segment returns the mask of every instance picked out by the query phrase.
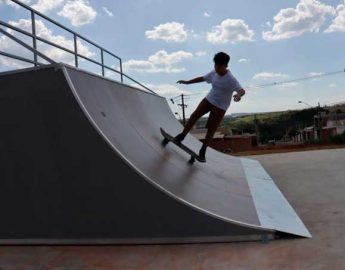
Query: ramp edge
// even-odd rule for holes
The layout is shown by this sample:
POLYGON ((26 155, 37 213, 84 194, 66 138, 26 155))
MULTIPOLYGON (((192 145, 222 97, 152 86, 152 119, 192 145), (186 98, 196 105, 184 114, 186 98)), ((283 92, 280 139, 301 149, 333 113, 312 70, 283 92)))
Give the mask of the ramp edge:
POLYGON ((274 234, 270 233, 265 234, 244 235, 232 236, 227 236, 193 237, 179 237, 151 238, 124 238, 122 239, 118 238, 110 239, 105 238, 80 239, 0 239, 0 245, 127 245, 150 244, 148 245, 157 244, 179 244, 202 243, 216 243, 239 242, 245 242, 260 241, 265 242, 270 241, 275 239, 274 234))
POLYGON ((241 158, 241 160, 247 179, 248 183, 261 225, 265 228, 269 228, 281 232, 295 235, 310 238, 312 237, 310 233, 300 218, 276 185, 273 180, 258 161, 253 159, 241 158))

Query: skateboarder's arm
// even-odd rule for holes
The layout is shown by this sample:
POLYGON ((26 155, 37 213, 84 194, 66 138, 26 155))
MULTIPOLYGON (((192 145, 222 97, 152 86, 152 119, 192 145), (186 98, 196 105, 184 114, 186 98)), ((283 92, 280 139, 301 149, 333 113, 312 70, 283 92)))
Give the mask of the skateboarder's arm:
POLYGON ((238 93, 234 95, 234 100, 235 102, 239 102, 240 101, 242 96, 244 96, 246 92, 245 91, 244 89, 239 89, 241 90, 235 91, 238 93))
POLYGON ((241 89, 237 91, 237 94, 241 97, 245 95, 246 91, 243 89, 241 89))
POLYGON ((197 77, 191 80, 180 80, 176 82, 179 84, 191 84, 204 82, 206 80, 202 77, 197 77))

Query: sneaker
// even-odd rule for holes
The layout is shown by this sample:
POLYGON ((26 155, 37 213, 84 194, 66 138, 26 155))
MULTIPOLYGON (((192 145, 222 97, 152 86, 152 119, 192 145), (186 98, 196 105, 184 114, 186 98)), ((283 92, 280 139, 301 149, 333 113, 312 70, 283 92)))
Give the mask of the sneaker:
POLYGON ((199 161, 202 162, 206 162, 206 158, 205 156, 206 152, 206 148, 204 148, 202 147, 199 152, 199 161))
POLYGON ((185 139, 186 135, 182 133, 178 134, 178 135, 174 137, 174 140, 178 143, 180 143, 185 139))

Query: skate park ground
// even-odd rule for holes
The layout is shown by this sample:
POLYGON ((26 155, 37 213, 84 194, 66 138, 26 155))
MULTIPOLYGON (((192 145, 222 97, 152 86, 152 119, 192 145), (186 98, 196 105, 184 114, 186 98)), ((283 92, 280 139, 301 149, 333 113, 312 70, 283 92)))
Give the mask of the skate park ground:
POLYGON ((210 244, 115 246, 0 246, 0 270, 24 270, 39 269, 69 270, 148 269, 234 269, 238 270, 265 269, 299 269, 308 270, 331 269, 336 270, 345 269, 345 236, 343 232, 345 221, 345 162, 345 149, 332 149, 278 154, 250 156, 250 158, 259 160, 308 228, 313 237, 309 239, 299 238, 275 240, 266 244, 259 242, 253 242, 210 244))

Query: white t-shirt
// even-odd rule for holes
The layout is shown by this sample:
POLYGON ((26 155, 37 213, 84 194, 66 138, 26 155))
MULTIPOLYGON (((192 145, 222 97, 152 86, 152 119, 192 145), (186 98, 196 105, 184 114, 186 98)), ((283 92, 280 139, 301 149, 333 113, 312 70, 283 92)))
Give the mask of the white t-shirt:
POLYGON ((229 108, 231 101, 233 92, 236 91, 236 92, 242 89, 242 87, 237 80, 232 74, 229 69, 225 75, 221 76, 217 74, 215 69, 204 76, 203 77, 207 83, 211 83, 212 87, 206 98, 211 104, 225 111, 229 108))

